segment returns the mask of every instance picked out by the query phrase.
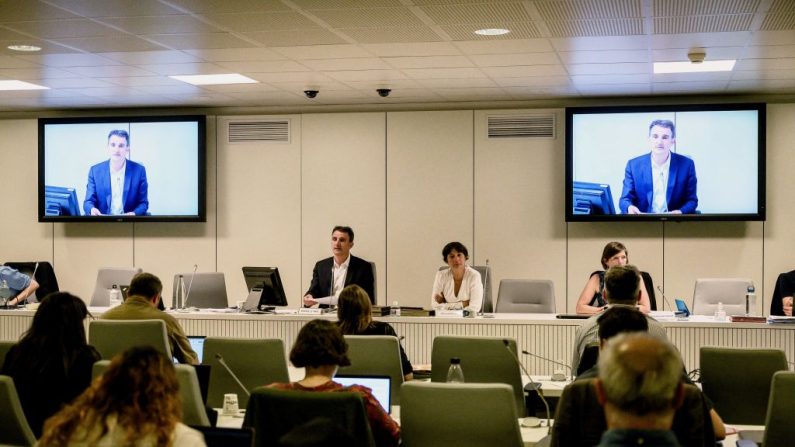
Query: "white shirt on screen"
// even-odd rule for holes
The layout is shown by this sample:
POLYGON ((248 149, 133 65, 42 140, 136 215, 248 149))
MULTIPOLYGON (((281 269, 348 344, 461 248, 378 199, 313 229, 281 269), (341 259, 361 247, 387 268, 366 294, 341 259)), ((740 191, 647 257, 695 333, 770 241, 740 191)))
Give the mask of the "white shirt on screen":
POLYGON ((110 214, 119 215, 124 213, 123 204, 123 196, 124 182, 126 170, 126 161, 121 169, 114 172, 112 167, 109 168, 110 172, 111 187, 112 197, 111 201, 110 214))
POLYGON ((664 164, 657 166, 652 159, 651 163, 653 183, 653 199, 651 212, 656 213, 664 213, 668 212, 667 201, 667 189, 671 156, 669 156, 664 164))

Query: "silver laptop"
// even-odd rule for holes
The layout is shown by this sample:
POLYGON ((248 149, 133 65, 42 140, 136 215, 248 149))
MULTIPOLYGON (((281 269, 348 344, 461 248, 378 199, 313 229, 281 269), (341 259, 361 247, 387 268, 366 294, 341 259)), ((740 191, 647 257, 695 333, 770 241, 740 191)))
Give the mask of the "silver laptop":
POLYGON ((387 413, 391 413, 391 396, 390 392, 391 384, 391 378, 388 376, 375 376, 353 375, 335 375, 334 381, 345 386, 358 385, 366 387, 370 389, 373 395, 387 413))
POLYGON ((172 291, 172 303, 176 303, 176 293, 178 280, 180 275, 182 276, 188 293, 186 306, 200 308, 213 308, 220 309, 228 307, 228 302, 225 284, 224 274, 219 272, 201 273, 195 273, 189 272, 174 275, 174 279, 172 291))

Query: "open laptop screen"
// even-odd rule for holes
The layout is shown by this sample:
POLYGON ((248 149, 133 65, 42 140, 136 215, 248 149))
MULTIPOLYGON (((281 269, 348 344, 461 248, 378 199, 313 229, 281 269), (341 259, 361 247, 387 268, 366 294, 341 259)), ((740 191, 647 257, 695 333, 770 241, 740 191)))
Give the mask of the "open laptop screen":
POLYGON ((389 376, 370 376, 336 375, 334 381, 345 386, 358 385, 366 387, 371 390, 373 395, 378 401, 387 413, 391 413, 391 409, 390 390, 391 380, 389 376))

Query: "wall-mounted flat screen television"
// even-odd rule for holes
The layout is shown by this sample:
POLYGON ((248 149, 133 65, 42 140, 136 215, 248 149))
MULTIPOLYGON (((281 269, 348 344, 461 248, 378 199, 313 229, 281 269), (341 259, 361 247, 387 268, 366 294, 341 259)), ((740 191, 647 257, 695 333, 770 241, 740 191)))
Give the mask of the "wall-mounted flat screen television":
POLYGON ((624 221, 765 220, 765 151, 766 111, 765 104, 712 104, 706 105, 603 107, 566 108, 566 220, 570 222, 583 221, 624 221))
POLYGON ((205 194, 206 116, 182 116, 43 118, 38 121, 39 137, 38 214, 40 222, 96 221, 133 222, 144 221, 206 221, 205 194))

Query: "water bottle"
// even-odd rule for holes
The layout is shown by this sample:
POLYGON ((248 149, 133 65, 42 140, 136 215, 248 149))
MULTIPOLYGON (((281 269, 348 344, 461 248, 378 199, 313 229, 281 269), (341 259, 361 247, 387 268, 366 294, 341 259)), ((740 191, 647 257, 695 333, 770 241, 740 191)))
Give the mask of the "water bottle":
POLYGON ((121 304, 121 295, 117 285, 115 283, 109 291, 109 307, 113 307, 117 306, 121 304))
POLYGON ((393 317, 398 317, 401 315, 400 308, 398 302, 399 301, 393 301, 392 305, 390 308, 390 316, 393 317))
POLYGON ((717 310, 716 310, 714 315, 715 321, 726 321, 726 313, 724 309, 723 304, 724 303, 720 302, 718 304, 717 310))
POLYGON ((747 288, 747 292, 745 298, 745 312, 746 316, 751 315, 754 310, 755 312, 756 301, 755 288, 752 282, 747 288))
POLYGON ((179 275, 177 282, 177 291, 176 289, 174 308, 179 309, 183 309, 185 306, 186 288, 183 275, 179 275))
POLYGON ((464 375, 461 366, 460 362, 460 358, 454 357, 450 359, 450 364, 447 375, 447 383, 464 383, 464 375))
POLYGON ((7 280, 3 280, 0 283, 0 306, 7 306, 8 301, 11 297, 12 293, 8 285, 7 280))

